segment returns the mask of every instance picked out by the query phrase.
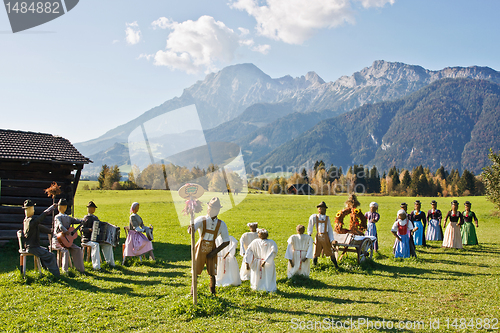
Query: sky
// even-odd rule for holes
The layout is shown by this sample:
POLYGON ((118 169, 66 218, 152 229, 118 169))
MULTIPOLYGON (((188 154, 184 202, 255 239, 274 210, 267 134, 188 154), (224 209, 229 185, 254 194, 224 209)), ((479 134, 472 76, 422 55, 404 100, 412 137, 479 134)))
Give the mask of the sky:
POLYGON ((237 63, 253 63, 272 78, 288 75, 299 77, 313 70, 326 81, 333 81, 369 66, 376 60, 401 62, 435 70, 455 66, 486 66, 500 71, 499 19, 500 0, 461 1, 435 0, 189 0, 180 1, 81 0, 75 8, 55 20, 22 32, 12 33, 6 11, 0 9, 0 94, 1 128, 48 133, 65 137, 74 143, 91 140, 176 96, 180 96, 183 90, 210 73, 237 63))

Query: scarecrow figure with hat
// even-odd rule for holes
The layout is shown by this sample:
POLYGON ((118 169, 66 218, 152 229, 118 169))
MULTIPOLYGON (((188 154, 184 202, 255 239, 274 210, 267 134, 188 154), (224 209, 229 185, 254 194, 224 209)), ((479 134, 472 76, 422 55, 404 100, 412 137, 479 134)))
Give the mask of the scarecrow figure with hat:
POLYGON ((104 256, 105 260, 110 266, 114 267, 115 265, 114 260, 113 247, 111 244, 94 242, 91 239, 93 225, 95 221, 99 221, 99 218, 94 214, 97 207, 93 201, 90 201, 87 206, 87 210, 88 214, 83 218, 82 237, 82 243, 91 246, 91 257, 93 269, 98 270, 100 269, 101 261, 100 255, 99 253, 101 249, 104 256))
POLYGON ((83 260, 83 254, 80 247, 74 244, 67 248, 63 247, 58 241, 57 236, 60 233, 68 234, 70 233, 69 229, 71 225, 77 224, 81 224, 83 221, 72 217, 66 214, 66 212, 68 205, 68 201, 63 198, 59 200, 58 205, 59 214, 55 216, 54 221, 54 232, 52 242, 52 246, 57 250, 61 251, 62 259, 61 257, 62 262, 61 266, 63 271, 67 273, 70 257, 69 259, 70 253, 73 260, 73 264, 76 269, 81 272, 85 271, 83 260))
MULTIPOLYGON (((222 208, 219 198, 215 197, 214 196, 208 204, 206 216, 201 216, 195 219, 194 224, 194 231, 198 230, 200 237, 195 247, 195 260, 196 264, 195 271, 197 275, 200 275, 206 264, 207 272, 210 277, 210 292, 215 295, 216 291, 216 271, 217 253, 229 245, 230 239, 227 227, 224 221, 220 220, 217 216, 222 208), (217 247, 215 242, 218 236, 221 237, 222 243, 217 247)), ((188 230, 189 233, 194 232, 189 225, 188 230)))
POLYGON ((451 209, 446 215, 444 223, 445 231, 444 233, 442 247, 459 249, 463 248, 462 239, 460 230, 460 226, 464 224, 463 214, 458 210, 459 204, 457 200, 453 200, 451 203, 451 209), (450 223, 446 226, 448 219, 450 219, 450 223))
POLYGON ((471 203, 467 200, 464 205, 466 210, 462 212, 464 223, 461 227, 462 245, 478 245, 478 242, 475 228, 473 224, 473 220, 478 228, 478 219, 475 213, 471 209, 471 203))
POLYGON ((337 262, 334 253, 332 245, 335 242, 334 239, 333 231, 329 217, 326 214, 327 204, 323 201, 316 206, 318 210, 318 214, 314 214, 310 216, 308 224, 307 232, 309 236, 311 236, 315 227, 316 227, 317 233, 315 239, 314 253, 313 260, 314 265, 317 265, 318 258, 323 251, 323 254, 330 257, 336 268, 338 268, 337 262))
POLYGON ((421 245, 426 246, 426 232, 427 218, 425 213, 421 209, 421 203, 419 199, 414 202, 414 210, 409 214, 409 218, 412 222, 418 229, 415 233, 413 238, 415 245, 421 245))
POLYGON ((345 209, 337 211, 335 222, 335 232, 339 234, 351 233, 355 235, 363 235, 367 229, 367 219, 358 207, 361 205, 357 198, 355 194, 351 194, 348 199, 345 203, 345 209), (350 224, 349 229, 344 228, 344 218, 349 215, 350 219, 350 224))
POLYGON ((38 217, 34 217, 35 210, 34 203, 29 199, 24 202, 23 208, 25 213, 25 218, 23 222, 23 235, 25 239, 25 245, 28 252, 40 258, 43 267, 51 272, 54 276, 59 276, 60 272, 57 263, 56 256, 45 248, 40 246, 40 232, 45 233, 50 235, 52 233, 51 229, 43 225, 42 226, 42 221, 58 206, 54 204, 48 208, 38 217))
POLYGON ((443 233, 441 225, 442 219, 442 213, 437 207, 437 201, 432 199, 431 204, 431 209, 427 211, 427 216, 428 226, 426 236, 426 240, 433 241, 442 241, 443 233))
MULTIPOLYGON (((240 239, 240 255, 244 257, 245 253, 249 246, 252 241, 258 238, 257 227, 258 229, 258 222, 252 222, 247 224, 250 231, 243 234, 240 239)), ((243 262, 241 266, 240 273, 240 277, 242 281, 249 280, 250 276, 250 270, 248 270, 244 262, 243 262)))

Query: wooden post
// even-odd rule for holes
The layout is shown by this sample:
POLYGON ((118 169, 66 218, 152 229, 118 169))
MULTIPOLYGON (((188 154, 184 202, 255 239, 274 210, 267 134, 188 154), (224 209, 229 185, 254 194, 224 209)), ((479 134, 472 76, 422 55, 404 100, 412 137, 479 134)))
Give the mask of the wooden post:
POLYGON ((195 233, 196 231, 194 227, 195 207, 197 204, 197 199, 203 195, 204 191, 203 187, 197 184, 187 183, 178 190, 179 196, 185 200, 187 200, 185 209, 182 211, 187 215, 188 212, 190 216, 191 244, 192 280, 192 284, 191 289, 193 297, 193 304, 197 306, 197 271, 195 247, 195 233))
POLYGON ((194 218, 194 212, 190 210, 190 215, 191 219, 190 223, 191 229, 191 246, 192 268, 192 282, 193 300, 193 304, 197 306, 197 273, 196 268, 195 245, 195 239, 194 218))

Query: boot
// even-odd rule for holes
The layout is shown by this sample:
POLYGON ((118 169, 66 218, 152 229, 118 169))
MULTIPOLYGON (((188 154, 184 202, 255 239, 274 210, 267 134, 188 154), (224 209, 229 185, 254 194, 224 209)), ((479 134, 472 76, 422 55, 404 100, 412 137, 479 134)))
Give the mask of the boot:
POLYGON ((216 295, 216 277, 211 275, 210 278, 210 290, 213 295, 216 295))
POLYGON ((335 255, 333 255, 332 257, 331 255, 331 260, 336 268, 337 270, 339 267, 337 263, 337 261, 335 255))
POLYGON ((318 259, 319 258, 315 257, 313 259, 313 264, 316 265, 317 265, 318 259))

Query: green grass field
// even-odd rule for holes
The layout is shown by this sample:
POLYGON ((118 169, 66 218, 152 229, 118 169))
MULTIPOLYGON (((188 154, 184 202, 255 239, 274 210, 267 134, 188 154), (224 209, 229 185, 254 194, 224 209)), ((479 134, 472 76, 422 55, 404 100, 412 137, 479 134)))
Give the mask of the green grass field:
MULTIPOLYGON (((130 260, 125 266, 121 266, 121 247, 115 249, 116 268, 112 269, 104 265, 102 271, 96 272, 86 263, 87 272, 83 274, 73 271, 57 280, 48 274, 40 275, 32 270, 33 261, 29 258, 27 280, 23 281, 18 269, 19 261, 15 244, 10 244, 0 250, 0 331, 5 332, 251 332, 338 331, 327 326, 331 321, 370 320, 373 324, 392 321, 397 326, 401 320, 406 328, 398 331, 430 331, 429 320, 439 320, 440 327, 435 332, 473 332, 489 320, 493 328, 500 315, 499 277, 500 271, 499 217, 493 211, 493 205, 483 197, 457 198, 461 204, 469 199, 479 219, 478 237, 480 245, 460 250, 442 249, 440 242, 430 242, 429 248, 417 248, 419 259, 393 260, 391 251, 394 238, 390 230, 401 201, 412 204, 415 198, 359 196, 363 213, 371 201, 379 202, 381 220, 377 225, 381 249, 374 257, 374 261, 359 267, 353 253, 340 263, 340 270, 336 270, 327 258, 321 258, 319 266, 312 270, 310 280, 299 279, 287 280, 285 253, 287 238, 294 233, 297 223, 306 224, 310 215, 316 212, 315 205, 324 199, 330 208, 327 213, 332 216, 343 206, 346 196, 323 197, 250 195, 239 205, 220 216, 228 225, 229 233, 238 239, 247 230, 246 223, 253 221, 266 228, 279 247, 277 259, 278 292, 271 294, 251 291, 248 281, 237 287, 218 288, 218 297, 208 296, 208 279, 205 271, 199 279, 199 308, 190 306, 190 236, 180 224, 167 191, 78 191, 76 197, 75 217, 85 216, 85 204, 90 200, 97 202, 99 219, 123 226, 128 225, 129 205, 136 200, 141 203, 140 213, 145 223, 155 225, 155 253, 157 262, 130 260), (426 326, 412 326, 415 321, 423 321, 426 326)), ((437 198, 440 210, 447 212, 451 198, 437 198)), ((432 198, 420 198, 426 211, 432 198)), ((358 331, 377 332, 376 326, 370 329, 363 325, 358 331)))

